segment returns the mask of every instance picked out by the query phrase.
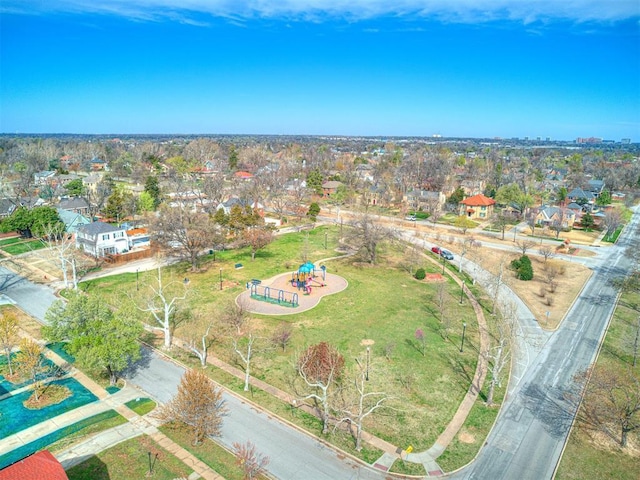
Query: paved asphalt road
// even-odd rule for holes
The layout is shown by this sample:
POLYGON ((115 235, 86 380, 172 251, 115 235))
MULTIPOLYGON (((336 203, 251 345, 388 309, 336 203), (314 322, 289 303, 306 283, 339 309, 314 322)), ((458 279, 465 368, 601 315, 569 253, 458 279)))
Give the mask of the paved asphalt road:
POLYGON ((21 307, 26 312, 36 318, 43 320, 46 312, 50 305, 57 299, 52 289, 46 286, 33 283, 21 276, 4 267, 0 267, 0 293, 21 307))
MULTIPOLYGON (((250 439, 256 446, 256 450, 270 457, 269 472, 275 477, 281 479, 309 479, 326 480, 349 479, 384 479, 383 474, 344 458, 312 437, 293 428, 254 408, 249 404, 230 394, 225 394, 224 398, 229 410, 229 414, 224 421, 221 438, 216 440, 231 449, 234 442, 243 443, 250 439)), ((142 359, 124 374, 129 383, 136 385, 162 402, 170 400, 177 390, 177 386, 184 371, 181 367, 165 360, 150 350, 144 347, 142 359)))
POLYGON ((496 424, 475 462, 451 477, 471 479, 527 479, 538 480, 551 479, 568 436, 575 411, 574 406, 566 400, 565 393, 573 390, 574 386, 572 379, 577 372, 584 370, 593 362, 609 321, 614 309, 617 293, 609 284, 610 279, 625 275, 630 265, 623 255, 623 250, 629 243, 630 238, 635 232, 640 217, 637 213, 617 244, 606 253, 561 326, 551 337, 503 406, 496 424))

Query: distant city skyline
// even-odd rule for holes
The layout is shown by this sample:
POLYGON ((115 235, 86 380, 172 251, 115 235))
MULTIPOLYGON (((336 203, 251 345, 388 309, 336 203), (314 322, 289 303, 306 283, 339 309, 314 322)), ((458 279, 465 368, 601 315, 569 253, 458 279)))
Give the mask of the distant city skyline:
POLYGON ((393 3, 380 0, 233 0, 95 0, 89 3, 76 0, 4 0, 0 6, 0 133, 154 134, 250 134, 456 137, 573 140, 580 137, 640 141, 640 8, 637 0, 619 0, 614 3, 591 0, 527 0, 399 0, 393 3))

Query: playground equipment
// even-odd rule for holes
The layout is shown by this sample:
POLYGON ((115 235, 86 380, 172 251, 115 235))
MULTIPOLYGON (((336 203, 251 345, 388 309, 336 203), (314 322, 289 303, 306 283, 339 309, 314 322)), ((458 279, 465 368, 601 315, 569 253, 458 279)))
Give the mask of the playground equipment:
POLYGON ((326 266, 322 265, 318 271, 312 262, 306 262, 300 266, 297 272, 293 272, 292 275, 291 284, 299 289, 304 289, 306 295, 311 293, 311 287, 314 285, 321 287, 325 286, 326 276, 326 266), (322 277, 322 281, 316 280, 317 272, 321 272, 322 277))
POLYGON ((252 281, 250 285, 250 295, 252 299, 273 303, 277 303, 279 305, 291 307, 297 307, 299 304, 297 293, 278 289, 272 289, 267 286, 262 286, 254 281, 252 281))

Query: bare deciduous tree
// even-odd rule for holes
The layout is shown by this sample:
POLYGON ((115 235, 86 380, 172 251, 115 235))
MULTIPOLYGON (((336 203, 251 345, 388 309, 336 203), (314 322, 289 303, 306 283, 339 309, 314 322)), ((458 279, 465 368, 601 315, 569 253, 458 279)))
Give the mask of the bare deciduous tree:
POLYGON ((241 359, 245 373, 244 391, 249 391, 250 377, 250 371, 254 355, 258 351, 257 346, 262 337, 258 336, 252 323, 250 318, 248 318, 244 321, 239 333, 232 335, 231 339, 233 350, 237 356, 241 359))
POLYGON ((506 261, 505 257, 501 257, 500 261, 498 265, 497 271, 493 277, 491 282, 492 308, 491 314, 495 315, 497 303, 500 294, 500 290, 502 286, 506 283, 505 271, 505 267, 506 261))
POLYGON ((269 457, 257 452, 255 446, 252 442, 248 441, 243 444, 236 442, 233 443, 234 454, 236 455, 236 465, 239 466, 243 473, 243 480, 252 480, 262 475, 266 472, 266 468, 270 461, 269 457))
POLYGON ((462 262, 464 257, 469 253, 473 251, 481 246, 480 242, 476 240, 472 237, 463 237, 460 247, 458 258, 459 264, 459 272, 462 272, 462 262))
POLYGON ((557 265, 550 263, 546 263, 543 269, 544 275, 550 292, 553 293, 556 291, 558 285, 557 281, 557 277, 563 273, 563 269, 557 265))
POLYGON ((179 253, 190 261, 193 272, 198 270, 198 260, 202 252, 218 243, 217 239, 220 235, 219 228, 208 215, 194 210, 189 206, 181 205, 174 207, 163 205, 158 216, 152 218, 150 225, 153 238, 162 247, 171 252, 179 253))
POLYGON ((517 240, 516 243, 517 246, 520 250, 523 256, 525 255, 528 250, 532 248, 536 245, 535 241, 523 239, 524 240, 517 240))
POLYGON ((303 396, 300 400, 313 400, 319 409, 323 425, 322 431, 323 435, 328 432, 331 409, 331 402, 332 388, 340 379, 343 373, 344 365, 344 358, 336 349, 324 341, 316 345, 312 345, 300 355, 297 361, 296 368, 298 375, 303 381, 305 386, 312 391, 303 396))
POLYGON ((243 327, 248 317, 248 309, 246 304, 242 302, 233 303, 228 306, 222 318, 222 322, 226 325, 226 327, 234 331, 236 335, 240 335, 243 327))
MULTIPOLYGON (((627 447, 628 434, 640 428, 640 380, 632 371, 623 372, 613 369, 599 366, 592 371, 588 370, 580 373, 576 376, 576 383, 580 386, 584 386, 584 394, 577 418, 585 428, 592 429, 603 432, 612 439, 618 442, 621 447, 627 447)), ((575 399, 579 404, 579 395, 575 399)))
POLYGON ((44 228, 45 234, 41 240, 46 246, 46 250, 51 254, 46 258, 55 264, 62 274, 65 288, 69 287, 69 269, 71 272, 73 289, 77 291, 79 278, 77 263, 77 257, 78 253, 73 236, 64 232, 60 233, 55 226, 49 225, 44 228))
POLYGON ((352 390, 348 393, 345 392, 345 405, 340 409, 341 417, 335 425, 334 430, 342 423, 347 423, 354 439, 356 452, 362 449, 362 439, 363 423, 366 417, 372 414, 377 410, 386 406, 383 403, 389 399, 385 392, 367 392, 367 379, 368 375, 360 362, 361 369, 354 380, 352 390), (355 425, 355 432, 352 430, 355 425))
POLYGON ((170 402, 160 408, 156 416, 165 421, 175 421, 183 423, 191 427, 194 445, 201 444, 207 436, 219 436, 222 425, 223 418, 228 412, 220 389, 216 388, 212 381, 201 371, 190 369, 183 376, 178 387, 178 392, 170 402))
POLYGON ((396 235, 394 231, 378 223, 376 223, 371 215, 365 213, 359 216, 350 222, 350 228, 346 240, 356 248, 363 252, 364 259, 371 264, 375 264, 377 260, 378 249, 381 243, 395 239, 396 235))
POLYGON ((282 321, 274 332, 271 339, 273 344, 282 349, 283 353, 290 342, 293 331, 291 324, 282 321))
POLYGON ((441 325, 441 330, 443 338, 447 339, 451 329, 451 317, 448 313, 448 296, 447 285, 445 281, 438 283, 436 290, 436 298, 435 298, 441 325))
POLYGON ((172 280, 167 283, 163 281, 161 268, 158 265, 157 272, 156 283, 148 285, 150 292, 146 297, 146 306, 135 305, 140 311, 150 313, 159 326, 153 326, 152 328, 163 331, 164 337, 164 348, 170 348, 172 343, 172 336, 175 325, 175 315, 178 304, 188 296, 189 290, 188 286, 189 284, 188 279, 181 281, 172 280))
POLYGON ((210 331, 213 326, 213 323, 209 323, 205 332, 201 337, 201 347, 197 346, 195 339, 191 339, 188 345, 189 350, 197 356, 200 361, 202 367, 206 367, 208 348, 210 345, 211 341, 208 339, 210 331))
POLYGON ((543 245, 538 250, 538 252, 544 259, 546 263, 548 259, 555 257, 555 249, 550 245, 543 245))
POLYGON ((607 235, 610 236, 618 229, 618 227, 624 223, 621 212, 618 208, 610 208, 605 211, 605 217, 603 223, 607 230, 607 235))
POLYGON ((255 260, 256 253, 271 243, 273 239, 273 230, 267 225, 262 225, 248 228, 242 232, 242 241, 251 248, 251 259, 255 260))
POLYGON ((489 367, 490 380, 489 380, 486 404, 492 406, 494 396, 495 388, 501 386, 504 370, 509 363, 511 353, 511 349, 515 334, 515 325, 517 309, 514 303, 507 303, 502 306, 501 311, 503 318, 498 322, 494 336, 494 345, 486 352, 486 357, 489 367))

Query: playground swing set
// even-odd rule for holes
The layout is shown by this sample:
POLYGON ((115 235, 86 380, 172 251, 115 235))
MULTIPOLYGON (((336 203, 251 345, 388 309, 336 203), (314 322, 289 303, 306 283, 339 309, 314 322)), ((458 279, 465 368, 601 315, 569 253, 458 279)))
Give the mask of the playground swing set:
POLYGON ((296 307, 299 305, 297 293, 278 289, 272 289, 267 286, 261 286, 257 283, 251 281, 250 288, 250 294, 252 299, 269 302, 288 307, 296 307))

